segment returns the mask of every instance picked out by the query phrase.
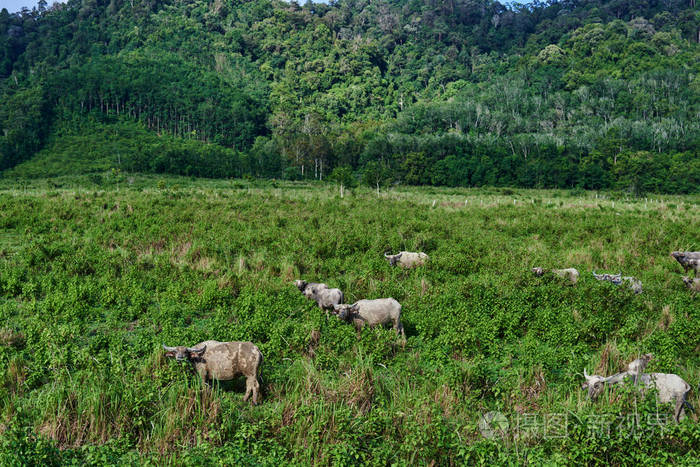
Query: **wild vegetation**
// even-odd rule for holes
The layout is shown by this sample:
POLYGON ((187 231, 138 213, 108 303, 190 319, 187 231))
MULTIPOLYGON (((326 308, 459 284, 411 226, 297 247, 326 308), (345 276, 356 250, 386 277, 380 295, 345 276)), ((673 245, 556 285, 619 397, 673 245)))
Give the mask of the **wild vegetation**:
POLYGON ((293 179, 323 179, 340 167, 370 186, 399 182, 412 185, 550 187, 554 188, 623 189, 637 195, 647 192, 696 193, 700 184, 700 13, 694 0, 641 1, 571 0, 506 5, 490 0, 372 0, 341 0, 324 4, 255 0, 73 0, 47 8, 42 0, 38 9, 0 15, 0 171, 21 165, 5 176, 32 174, 47 161, 60 161, 38 177, 103 170, 105 166, 136 171, 212 177, 252 176, 293 179), (36 158, 26 169, 21 162, 36 158))
POLYGON ((700 306, 681 280, 683 271, 669 252, 700 249, 698 195, 628 199, 606 192, 436 188, 350 189, 341 199, 336 184, 197 179, 108 173, 0 184, 0 465, 27 463, 98 465, 121 463, 232 464, 409 464, 506 463, 635 464, 696 462, 700 451, 700 426, 693 412, 678 424, 669 423, 674 407, 656 404, 653 392, 643 396, 630 386, 614 386, 593 403, 581 388, 583 371, 610 376, 644 353, 654 353, 646 371, 678 374, 692 386, 689 402, 698 409, 700 306), (208 339, 253 341, 264 354, 261 405, 244 403, 244 378, 206 390, 197 376, 164 357, 161 345, 191 345, 208 339), (363 298, 393 297, 401 303, 405 342, 390 328, 365 328, 360 334, 301 295, 292 280, 301 278, 341 288, 348 303, 363 298), (414 270, 389 266, 384 251, 426 251, 431 261, 414 270), (643 294, 592 278, 590 271, 631 274, 644 282, 643 294), (534 276, 534 267, 576 267, 582 274, 575 285, 554 275, 534 276), (482 415, 500 411, 503 433, 478 426, 482 415))

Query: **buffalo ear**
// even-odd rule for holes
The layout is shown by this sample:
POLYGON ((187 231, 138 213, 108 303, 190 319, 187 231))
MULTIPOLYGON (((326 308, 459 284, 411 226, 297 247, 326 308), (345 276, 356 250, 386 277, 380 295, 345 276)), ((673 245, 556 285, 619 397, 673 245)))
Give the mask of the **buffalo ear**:
POLYGON ((170 358, 174 358, 175 356, 175 352, 169 351, 168 351, 164 353, 164 356, 170 358))
POLYGON ((206 345, 199 349, 188 349, 190 355, 195 356, 202 356, 206 350, 207 346, 206 345))
POLYGON ((359 305, 356 303, 351 306, 351 310, 354 312, 357 312, 359 309, 359 305))

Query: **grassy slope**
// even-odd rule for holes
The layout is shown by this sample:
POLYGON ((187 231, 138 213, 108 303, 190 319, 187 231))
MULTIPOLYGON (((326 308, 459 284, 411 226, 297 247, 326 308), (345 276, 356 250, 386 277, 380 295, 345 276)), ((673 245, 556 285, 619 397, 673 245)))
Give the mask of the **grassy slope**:
POLYGON ((3 176, 9 178, 39 178, 61 176, 77 173, 103 172, 118 165, 117 158, 106 157, 103 150, 94 150, 102 147, 106 141, 99 135, 90 134, 78 136, 74 135, 59 137, 50 143, 48 147, 40 151, 32 158, 4 172, 3 176))
POLYGON ((104 172, 113 168, 121 167, 121 163, 126 163, 130 154, 143 153, 146 147, 162 143, 164 138, 168 142, 181 140, 168 136, 161 138, 157 134, 131 122, 98 123, 85 119, 77 128, 67 132, 59 132, 52 136, 46 147, 30 159, 1 173, 0 177, 11 180, 18 179, 32 179, 104 172))
MULTIPOLYGON (((699 197, 666 198, 652 202, 601 201, 588 194, 578 198, 551 191, 405 189, 379 195, 359 189, 341 201, 332 187, 137 177, 131 185, 94 186, 81 179, 36 182, 18 189, 7 180, 0 184, 0 360, 0 462, 19 456, 44 456, 48 461, 106 463, 166 455, 180 462, 299 463, 411 463, 521 460, 609 463, 697 459, 700 436, 696 415, 662 435, 646 430, 638 438, 619 436, 597 438, 589 434, 591 415, 653 413, 656 405, 624 391, 613 391, 596 404, 587 403, 580 388, 582 368, 610 375, 640 351, 656 354, 648 370, 678 373, 697 389, 699 365, 700 307, 680 283, 680 267, 667 256, 673 249, 700 249, 699 197), (242 402, 242 383, 228 384, 210 395, 178 365, 163 359, 160 345, 190 345, 206 339, 255 341, 265 354, 263 405, 252 408, 242 402), (341 287, 348 300, 392 296, 402 302, 408 341, 402 346, 390 330, 367 330, 358 338, 350 326, 326 318, 290 284, 299 277, 341 287), (501 410, 515 426, 518 413, 567 413, 569 434, 565 439, 513 438, 511 429, 505 441, 484 441, 476 425, 480 415, 490 410, 501 410), (385 250, 425 250, 432 258, 428 267, 412 271, 391 270, 381 256, 385 250), (643 295, 591 280, 590 269, 635 275, 645 283, 643 295), (530 266, 578 267, 583 277, 575 287, 530 275, 530 266), (309 342, 312 329, 321 331, 318 345, 309 342)), ((692 390, 691 403, 700 406, 697 390, 692 390)))

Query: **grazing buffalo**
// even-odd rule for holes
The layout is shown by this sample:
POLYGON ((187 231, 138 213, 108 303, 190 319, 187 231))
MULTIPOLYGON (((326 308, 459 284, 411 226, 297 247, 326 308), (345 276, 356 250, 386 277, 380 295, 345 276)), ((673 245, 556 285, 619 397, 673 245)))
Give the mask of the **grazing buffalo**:
POLYGON ((301 280, 295 280, 294 283, 296 287, 300 290, 305 297, 316 302, 320 309, 326 310, 327 316, 329 310, 333 309, 333 306, 344 302, 344 295, 340 289, 336 288, 330 289, 325 283, 311 283, 301 280))
POLYGON ((412 268, 424 265, 429 259, 428 255, 422 252, 411 252, 403 251, 397 254, 393 255, 384 254, 384 256, 391 266, 399 265, 404 268, 412 268))
POLYGON ((690 269, 693 269, 697 278, 700 271, 700 252, 683 252, 675 251, 671 253, 671 257, 677 260, 684 269, 686 275, 690 269))
POLYGON ((166 357, 174 358, 179 362, 186 362, 190 363, 206 385, 210 385, 209 380, 229 381, 240 374, 246 377, 246 392, 243 401, 247 401, 252 393, 252 405, 258 404, 259 384, 258 379, 263 361, 263 356, 257 346, 250 342, 221 342, 210 340, 202 342, 191 348, 183 346, 171 347, 163 345, 166 357))
POLYGON ((405 333, 400 318, 402 308, 399 302, 392 298, 382 298, 384 299, 366 300, 360 300, 353 304, 334 305, 334 309, 339 319, 353 323, 359 330, 366 324, 371 327, 382 325, 391 324, 396 333, 405 337, 405 333))
POLYGON ((569 281, 572 286, 576 284, 580 276, 578 270, 574 268, 558 269, 547 269, 539 267, 534 267, 536 268, 532 268, 532 272, 537 276, 542 276, 546 273, 549 272, 561 278, 569 281))
MULTIPOLYGON (((653 387, 657 389, 659 402, 666 403, 675 401, 674 420, 677 422, 683 417, 686 406, 692 409, 687 401, 687 396, 690 390, 690 385, 676 374, 654 373, 640 373, 637 377, 637 381, 641 382, 645 389, 653 387)), ((596 375, 588 375, 584 368, 584 377, 586 380, 582 385, 582 389, 587 389, 589 398, 595 401, 602 392, 606 383, 615 384, 623 382, 627 376, 631 376, 629 372, 623 372, 608 377, 604 377, 596 375)))

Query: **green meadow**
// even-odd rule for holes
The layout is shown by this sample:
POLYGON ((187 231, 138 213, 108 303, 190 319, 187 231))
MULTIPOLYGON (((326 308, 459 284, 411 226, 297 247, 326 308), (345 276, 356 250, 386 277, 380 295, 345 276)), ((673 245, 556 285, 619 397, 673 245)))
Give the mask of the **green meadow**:
POLYGON ((700 456, 700 427, 696 411, 675 425, 670 405, 657 404, 652 390, 644 395, 628 385, 609 388, 597 402, 590 402, 581 388, 583 370, 605 376, 619 371, 642 352, 655 354, 646 371, 678 374, 692 386, 688 402, 700 411, 700 303, 681 282, 682 269, 669 255, 672 250, 700 250, 700 195, 629 198, 620 193, 555 190, 414 188, 347 189, 343 198, 333 184, 245 180, 205 180, 110 173, 26 181, 0 179, 0 464, 348 465, 563 464, 693 464, 700 456), (205 340, 253 341, 264 354, 261 405, 243 403, 244 379, 206 387, 184 366, 163 357, 162 344, 191 346, 205 340), (341 288, 348 303, 364 298, 394 297, 402 304, 406 341, 389 329, 364 329, 360 334, 304 298, 291 282, 299 278, 341 288), (407 271, 389 267, 383 252, 424 251, 431 257, 427 266, 407 271), (592 279, 591 270, 635 276, 643 282, 643 294, 592 279), (575 287, 555 277, 534 277, 530 267, 577 268, 582 275, 575 287), (499 424, 479 424, 489 411, 502 413, 499 424))

